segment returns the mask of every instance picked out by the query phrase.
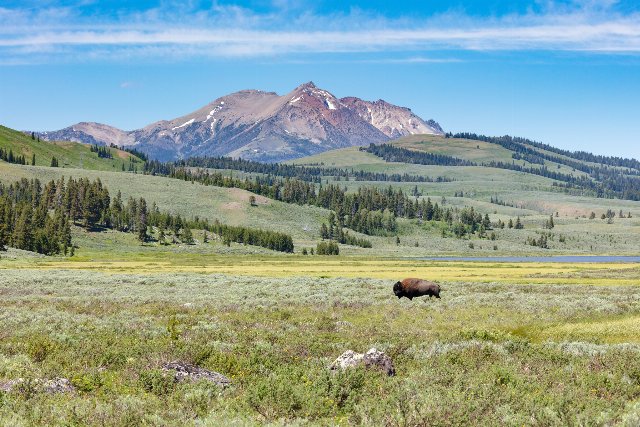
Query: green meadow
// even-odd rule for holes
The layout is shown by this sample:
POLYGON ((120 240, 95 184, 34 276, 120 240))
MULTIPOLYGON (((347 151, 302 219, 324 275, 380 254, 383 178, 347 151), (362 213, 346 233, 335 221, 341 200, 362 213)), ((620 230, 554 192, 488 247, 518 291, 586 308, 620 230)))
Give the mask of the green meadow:
MULTIPOLYGON (((483 239, 476 235, 459 239, 446 233, 441 222, 399 218, 397 232, 370 236, 349 232, 372 241, 372 249, 340 244, 340 256, 305 255, 321 240, 320 229, 331 213, 324 208, 287 204, 235 188, 224 188, 157 176, 121 172, 121 162, 129 166, 128 153, 101 160, 84 145, 69 143, 33 143, 30 137, 0 129, 0 146, 29 157, 36 152, 36 167, 0 162, 0 182, 6 185, 23 178, 46 182, 63 177, 99 179, 114 197, 119 191, 123 199, 143 197, 164 212, 291 234, 295 247, 293 255, 226 241, 193 229, 194 244, 159 244, 159 229, 149 229, 150 240, 141 244, 134 233, 71 227, 75 254, 46 256, 10 248, 0 254, 0 426, 106 426, 333 425, 410 426, 487 425, 491 426, 640 425, 640 267, 633 263, 518 263, 422 260, 418 257, 467 256, 640 255, 640 202, 597 198, 559 190, 549 178, 485 167, 449 167, 388 162, 352 147, 297 160, 293 163, 430 177, 446 176, 451 182, 365 182, 322 176, 322 184, 334 183, 356 192, 359 186, 396 187, 451 208, 473 207, 494 222, 521 219, 524 229, 494 228, 483 239), (330 363, 348 349, 363 353, 374 346, 392 358, 397 375, 389 377, 373 369, 355 368, 339 372, 329 370, 330 363), (175 359, 226 375, 233 383, 224 389, 206 381, 177 382, 160 367, 175 359), (418 276, 439 282, 442 299, 397 299, 391 289, 396 280, 418 276), (41 381, 66 377, 76 390, 68 393, 46 393, 37 388, 41 381), (526 241, 547 236, 548 248, 533 247, 526 241), (59 158, 63 167, 48 167, 52 154, 59 158), (600 218, 609 209, 618 214, 610 220, 600 218), (543 226, 553 214, 554 229, 543 226), (22 379, 8 391, 6 384, 22 379), (493 196, 505 204, 490 203, 493 196)), ((400 146, 481 161, 510 158, 509 151, 489 143, 421 136, 395 142, 400 146)), ((240 179, 256 175, 237 171, 220 171, 240 179)))

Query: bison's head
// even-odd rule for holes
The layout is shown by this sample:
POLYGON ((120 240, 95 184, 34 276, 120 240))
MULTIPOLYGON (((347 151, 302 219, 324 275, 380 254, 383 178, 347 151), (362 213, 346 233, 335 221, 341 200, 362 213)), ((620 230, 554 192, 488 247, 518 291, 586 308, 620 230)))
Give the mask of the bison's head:
POLYGON ((402 285, 403 284, 399 281, 394 284, 393 289, 394 294, 399 298, 402 298, 404 295, 404 291, 402 285))

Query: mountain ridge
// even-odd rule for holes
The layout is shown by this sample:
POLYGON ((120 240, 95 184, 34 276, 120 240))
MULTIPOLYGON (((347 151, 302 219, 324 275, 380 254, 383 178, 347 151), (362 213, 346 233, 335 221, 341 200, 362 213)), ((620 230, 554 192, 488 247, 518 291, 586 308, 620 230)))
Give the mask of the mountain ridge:
POLYGON ((442 128, 433 120, 425 121, 413 113, 409 108, 396 106, 382 100, 370 102, 354 97, 339 98, 308 81, 284 95, 253 89, 243 90, 220 97, 193 112, 173 119, 157 121, 139 129, 126 131, 104 124, 92 122, 81 122, 57 131, 37 133, 45 140, 67 140, 92 144, 115 145, 134 148, 158 160, 173 160, 197 156, 228 156, 263 161, 282 161, 306 156, 337 148, 381 143, 403 136, 417 134, 443 134, 442 128))

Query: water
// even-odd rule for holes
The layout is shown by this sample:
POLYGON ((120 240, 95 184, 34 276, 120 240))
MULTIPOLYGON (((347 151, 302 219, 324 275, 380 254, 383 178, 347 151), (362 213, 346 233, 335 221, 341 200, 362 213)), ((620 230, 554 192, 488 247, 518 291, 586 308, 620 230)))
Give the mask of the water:
POLYGON ((438 257, 412 258, 412 259, 428 261, 469 261, 492 262, 514 263, 525 262, 548 263, 640 263, 640 256, 543 256, 517 257, 438 257))

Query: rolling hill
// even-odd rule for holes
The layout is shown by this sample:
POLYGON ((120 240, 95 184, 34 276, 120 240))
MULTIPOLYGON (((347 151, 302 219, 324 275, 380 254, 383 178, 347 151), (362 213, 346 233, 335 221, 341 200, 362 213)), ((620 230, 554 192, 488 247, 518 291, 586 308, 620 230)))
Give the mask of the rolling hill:
POLYGON ((53 157, 57 158, 60 168, 73 168, 108 171, 115 171, 128 170, 131 166, 142 169, 143 160, 128 152, 115 148, 109 148, 112 158, 100 157, 97 152, 92 152, 90 145, 67 141, 55 141, 51 142, 35 140, 23 133, 0 125, 0 148, 17 156, 23 156, 28 164, 32 163, 33 155, 35 155, 35 166, 50 166, 53 157))
MULTIPOLYGON (((524 230, 496 229, 496 241, 471 238, 459 239, 444 236, 442 226, 414 219, 398 218, 397 233, 365 236, 352 230, 352 235, 370 240, 374 247, 370 249, 341 244, 341 253, 348 255, 375 256, 421 256, 468 253, 493 255, 514 253, 638 253, 637 239, 632 237, 640 233, 640 202, 597 198, 581 189, 560 187, 561 182, 544 176, 484 165, 493 160, 508 161, 514 152, 492 142, 432 136, 414 136, 395 140, 392 146, 417 152, 452 156, 473 162, 474 166, 448 166, 389 161, 356 147, 333 150, 290 162, 328 170, 318 177, 324 185, 335 184, 353 194, 361 188, 398 189, 420 201, 429 198, 443 206, 459 210, 469 207, 490 215, 492 222, 514 220, 519 216, 525 226, 524 230), (543 232, 554 236, 547 250, 527 245, 527 239, 538 238, 543 232), (361 181, 353 179, 355 170, 381 174, 375 180, 361 181), (418 182, 387 180, 393 174, 429 178, 418 182), (624 212, 624 217, 608 223, 599 217, 609 211, 624 212), (556 226, 552 233, 543 227, 551 214, 556 215, 556 226), (592 211, 598 216, 595 220, 588 219, 592 211), (345 176, 335 176, 337 170, 342 170, 345 176)), ((296 251, 314 246, 320 239, 320 225, 327 222, 330 211, 317 206, 299 205, 257 195, 255 206, 249 204, 252 193, 240 188, 223 188, 169 177, 120 172, 108 159, 95 159, 96 165, 86 160, 92 154, 85 145, 38 142, 18 132, 5 130, 14 149, 22 148, 24 153, 45 153, 45 147, 71 159, 65 168, 15 165, 0 161, 0 182, 7 184, 22 178, 37 178, 44 182, 64 176, 99 178, 112 194, 121 192, 124 199, 143 197, 163 211, 189 218, 198 217, 233 225, 283 232, 293 235, 296 251)), ((260 164, 244 164, 241 168, 231 161, 207 171, 238 179, 286 179, 277 169, 253 172, 260 164)), ((112 233, 81 233, 77 236, 84 249, 108 256, 104 251, 123 239, 112 233)), ((149 254, 176 251, 151 245, 139 249, 149 254)), ((188 253, 208 252, 208 245, 188 248, 188 253)), ((567 164, 557 163, 562 171, 572 172, 567 164)), ((192 171, 205 170, 200 167, 191 167, 192 171)))

